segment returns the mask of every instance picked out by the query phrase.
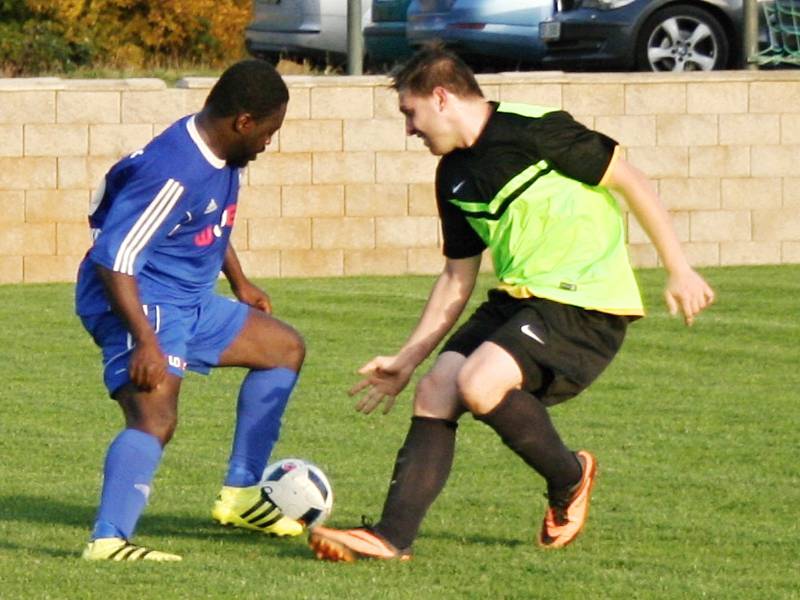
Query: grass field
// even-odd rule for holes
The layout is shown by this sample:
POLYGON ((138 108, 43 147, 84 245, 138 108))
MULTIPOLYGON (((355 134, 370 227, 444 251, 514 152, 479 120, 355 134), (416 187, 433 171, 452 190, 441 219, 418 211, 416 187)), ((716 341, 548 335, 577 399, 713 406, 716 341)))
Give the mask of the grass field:
MULTIPOLYGON (((661 272, 640 272, 651 315, 632 326, 620 357, 588 392, 551 413, 569 445, 593 450, 601 469, 587 529, 573 545, 561 551, 542 552, 531 542, 544 510, 541 482, 484 426, 470 418, 462 419, 456 463, 448 486, 428 515, 411 564, 331 564, 314 561, 303 540, 282 541, 214 526, 208 513, 226 463, 240 370, 221 370, 208 377, 188 376, 182 394, 181 423, 158 474, 150 506, 140 524, 137 541, 185 555, 180 564, 95 564, 78 560, 95 512, 104 448, 122 425, 117 407, 103 395, 98 354, 72 313, 72 285, 0 286, 0 598, 382 598, 548 598, 800 598, 800 433, 800 266, 704 269, 718 293, 718 303, 690 330, 666 315, 660 301, 661 272)), ((427 295, 431 278, 409 277, 266 281, 278 315, 293 324, 307 337, 307 364, 284 422, 284 433, 273 457, 304 456, 320 464, 331 478, 337 496, 332 525, 350 525, 379 514, 395 454, 404 437, 410 411, 407 392, 391 415, 358 415, 344 391, 356 380, 355 369, 376 353, 390 353, 405 339, 427 295)))

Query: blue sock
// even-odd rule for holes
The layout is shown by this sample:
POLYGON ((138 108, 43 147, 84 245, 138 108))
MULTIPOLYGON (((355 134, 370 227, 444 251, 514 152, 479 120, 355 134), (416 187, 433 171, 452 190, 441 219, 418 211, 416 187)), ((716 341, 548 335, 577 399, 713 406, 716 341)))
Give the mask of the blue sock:
POLYGON ((162 455, 162 448, 158 439, 153 435, 134 429, 124 429, 110 444, 107 452, 104 467, 104 477, 100 505, 91 538, 118 537, 130 539, 133 534, 138 520, 146 505, 150 491, 150 485, 162 455))
POLYGON ((293 371, 284 367, 267 370, 251 370, 243 381, 238 398, 236 426, 228 470, 224 483, 226 486, 245 487, 258 483, 279 435, 282 417, 292 390, 299 376, 293 371))

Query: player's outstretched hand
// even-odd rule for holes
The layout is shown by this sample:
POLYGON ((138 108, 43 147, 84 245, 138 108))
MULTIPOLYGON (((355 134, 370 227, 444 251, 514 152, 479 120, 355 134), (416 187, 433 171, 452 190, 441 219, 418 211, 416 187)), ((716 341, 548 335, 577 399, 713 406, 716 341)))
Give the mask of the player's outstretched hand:
POLYGON ((680 273, 670 275, 664 294, 665 300, 671 315, 676 315, 678 311, 682 312, 686 325, 691 326, 695 317, 704 309, 714 302, 715 296, 714 292, 705 280, 693 269, 689 269, 680 273))
POLYGON ((403 364, 397 356, 378 356, 359 369, 358 373, 365 377, 348 391, 351 396, 356 395, 365 390, 364 394, 360 397, 355 406, 356 410, 365 414, 369 414, 382 402, 384 403, 383 414, 389 413, 395 402, 397 396, 408 384, 415 367, 403 364))
POLYGON ((129 373, 132 381, 136 386, 145 391, 152 391, 165 379, 167 370, 167 360, 160 347, 156 341, 139 341, 134 347, 129 365, 129 373))
POLYGON ((245 281, 232 290, 237 298, 244 303, 268 314, 272 314, 272 307, 270 298, 267 293, 249 281, 245 281))

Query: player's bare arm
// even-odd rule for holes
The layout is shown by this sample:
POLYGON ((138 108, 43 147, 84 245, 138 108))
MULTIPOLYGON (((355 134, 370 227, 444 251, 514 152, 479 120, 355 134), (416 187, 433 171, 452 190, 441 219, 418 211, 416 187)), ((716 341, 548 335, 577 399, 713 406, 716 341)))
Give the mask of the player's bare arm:
POLYGON ((156 335, 142 309, 137 283, 134 277, 109 269, 98 264, 96 268, 103 282, 109 299, 116 314, 123 320, 135 343, 129 366, 129 372, 133 383, 144 391, 154 390, 166 377, 167 360, 159 345, 156 335))
POLYGON ((481 255, 462 259, 446 259, 445 267, 435 282, 417 325, 404 345, 396 355, 375 357, 359 369, 358 373, 365 377, 348 391, 352 396, 366 390, 355 405, 356 410, 368 414, 383 402, 383 414, 388 413, 392 409, 396 397, 407 385, 416 367, 434 350, 454 324, 462 312, 473 290, 480 265, 481 255))
POLYGON ((687 325, 691 325, 697 315, 714 301, 714 293, 708 283, 688 264, 667 212, 660 201, 655 190, 644 174, 618 155, 612 162, 601 184, 622 194, 631 210, 655 247, 668 273, 668 280, 664 295, 670 314, 675 315, 680 309, 687 325))
POLYGON ((222 270, 229 282, 232 290, 235 295, 240 301, 266 313, 272 314, 272 307, 269 295, 257 286, 252 283, 245 275, 232 244, 233 243, 229 243, 224 259, 222 270))

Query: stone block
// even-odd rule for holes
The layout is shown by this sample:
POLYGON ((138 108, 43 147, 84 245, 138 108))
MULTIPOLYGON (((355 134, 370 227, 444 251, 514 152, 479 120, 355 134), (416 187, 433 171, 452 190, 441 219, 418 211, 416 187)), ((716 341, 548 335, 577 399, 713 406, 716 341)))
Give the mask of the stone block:
POLYGON ((345 186, 345 215, 350 216, 402 216, 408 214, 408 186, 401 184, 352 184, 345 186))
POLYGON ((783 207, 787 207, 800 208, 800 177, 785 177, 783 180, 783 207))
MULTIPOLYGON (((280 276, 280 252, 276 250, 248 250, 244 251, 236 251, 244 272, 248 277, 255 278, 276 278, 280 276)), ((265 291, 269 292, 268 287, 265 291)))
POLYGON ((745 210, 759 208, 780 208, 782 204, 782 182, 780 178, 728 178, 722 180, 722 207, 726 209, 745 210))
POLYGON ((56 97, 56 122, 70 124, 104 124, 119 123, 121 118, 121 93, 114 91, 58 91, 56 97))
POLYGON ((720 207, 720 180, 716 178, 709 178, 698 177, 694 178, 664 178, 659 181, 659 190, 662 203, 670 210, 683 210, 716 209, 720 207))
POLYGON ((186 96, 183 90, 176 89, 154 91, 122 91, 121 108, 122 123, 172 123, 187 114, 186 101, 186 96))
POLYGON ((240 188, 236 214, 237 220, 242 219, 272 217, 278 217, 281 213, 281 186, 277 185, 267 185, 265 186, 247 186, 240 188))
POLYGON ((237 225, 233 228, 231 233, 230 242, 238 253, 239 250, 246 250, 250 248, 248 225, 248 220, 239 218, 237 217, 237 225))
POLYGON ((349 120, 344 121, 344 151, 388 151, 405 149, 406 140, 404 120, 398 118, 393 119, 371 119, 349 120))
POLYGON ((625 113, 631 115, 648 115, 681 114, 687 112, 687 100, 686 83, 649 83, 647 84, 628 84, 625 88, 625 113))
POLYGON ((0 191, 0 225, 11 224, 22 224, 25 220, 25 194, 23 190, 17 190, 13 191, 0 191))
POLYGON ((408 214, 411 216, 432 216, 437 217, 439 216, 436 198, 435 187, 434 183, 409 184, 409 207, 408 214))
POLYGON ((429 183, 434 182, 438 158, 426 152, 377 152, 376 157, 376 179, 378 183, 429 183))
POLYGON ((718 142, 722 145, 736 145, 740 146, 766 144, 778 144, 780 140, 780 120, 778 115, 760 114, 720 115, 719 120, 720 137, 718 142))
POLYGON ((74 281, 79 265, 84 255, 64 255, 54 256, 29 255, 24 257, 23 263, 24 275, 24 283, 36 283, 69 282, 74 281))
POLYGON ((407 251, 403 249, 369 249, 367 250, 345 250, 344 255, 344 275, 351 276, 376 275, 398 275, 405 274, 408 268, 407 251))
POLYGON ((689 242, 681 244, 683 251, 689 263, 694 267, 717 266, 720 264, 720 245, 716 242, 689 242))
POLYGON ((4 125, 0 124, 0 157, 19 157, 23 155, 23 126, 14 124, 4 125))
MULTIPOLYGON (((94 189, 98 187, 108 171, 118 159, 114 157, 74 157, 58 157, 58 189, 94 189)), ((54 159, 36 159, 40 160, 56 160, 54 159)))
POLYGON ((42 91, 3 91, 0 95, 0 124, 33 124, 56 123, 56 92, 52 90, 44 90, 42 91))
POLYGON ((800 114, 782 114, 780 122, 780 143, 795 145, 800 145, 800 114))
POLYGON ((83 156, 87 154, 88 148, 88 129, 87 125, 57 124, 27 124, 24 129, 24 156, 52 156, 56 157, 69 156, 83 156))
POLYGON ((768 113, 779 114, 785 112, 787 107, 796 106, 797 98, 800 97, 800 82, 794 81, 761 81, 750 83, 749 110, 752 113, 768 113))
POLYGON ((51 223, 45 224, 24 224, 8 224, 3 227, 3 234, 0 238, 0 255, 55 255, 55 224, 51 223))
POLYGON ((718 143, 717 115, 709 115, 665 114, 656 116, 656 126, 657 144, 665 146, 703 146, 714 145, 718 143))
POLYGON ((374 117, 373 102, 373 87, 335 87, 321 86, 312 88, 310 102, 312 119, 367 119, 374 117))
POLYGON ((312 247, 311 242, 311 219, 300 217, 282 217, 280 218, 253 218, 248 220, 248 231, 249 249, 257 250, 308 249, 312 247))
POLYGON ((309 87, 302 87, 289 85, 289 102, 287 106, 286 120, 294 120, 309 119, 311 110, 310 105, 310 95, 311 91, 309 87))
POLYGON ((617 83, 589 83, 585 84, 576 83, 562 85, 562 103, 564 109, 574 115, 586 115, 597 116, 622 115, 625 111, 625 96, 624 85, 617 83))
POLYGON ((17 284, 23 282, 23 256, 4 256, 0 255, 0 284, 17 284))
POLYGON ((343 148, 342 120, 323 120, 298 120, 285 122, 280 132, 280 148, 281 152, 339 151, 343 148))
POLYGON ((68 223, 56 223, 56 255, 67 256, 83 256, 92 244, 92 237, 88 224, 68 223))
POLYGON ((749 92, 747 82, 705 82, 687 83, 687 112, 691 114, 723 114, 744 113, 748 111, 749 92))
POLYGON ((617 116, 598 116, 595 120, 594 129, 611 137, 624 146, 656 146, 656 117, 651 115, 619 115, 617 116))
POLYGON ((90 155, 109 156, 120 158, 144 147, 153 137, 153 127, 148 124, 100 124, 89 126, 89 151, 90 155))
MULTIPOLYGON (((781 257, 782 264, 796 264, 800 263, 800 242, 789 241, 785 241, 781 243, 782 252, 781 257)), ((0 257, 0 282, 2 279, 2 257, 0 257)))
POLYGON ((800 241, 800 211, 793 208, 769 210, 756 209, 752 211, 753 229, 752 240, 757 241, 800 241))
POLYGON ((800 170, 798 166, 798 156, 800 156, 800 144, 796 145, 783 144, 785 145, 755 145, 750 148, 752 164, 751 171, 753 176, 760 177, 789 177, 796 176, 800 170))
POLYGON ((376 229, 376 248, 403 248, 434 247, 438 246, 438 236, 439 226, 438 219, 431 217, 376 217, 375 221, 376 229))
POLYGON ((307 184, 311 182, 311 153, 273 153, 271 154, 264 154, 257 160, 251 163, 248 167, 249 184, 254 186, 307 184))
POLYGON ((628 249, 631 265, 635 268, 652 268, 657 267, 659 263, 657 254, 653 246, 649 244, 629 244, 628 249))
POLYGON ((32 190, 25 193, 25 220, 29 223, 81 223, 87 228, 86 222, 90 199, 88 191, 79 189, 69 190, 32 190))
POLYGON ((0 190, 6 191, 13 190, 47 189, 56 188, 57 161, 56 157, 0 157, 0 190))
POLYGON ((411 248, 407 251, 408 269, 408 274, 433 275, 441 273, 445 263, 445 258, 439 248, 411 248))
POLYGON ((389 119, 402 117, 398 107, 398 96, 397 92, 386 85, 379 85, 373 88, 373 98, 374 118, 389 119))
POLYGON ((375 155, 371 152, 315 152, 312 157, 313 170, 312 179, 314 184, 326 184, 371 183, 375 181, 375 155))
POLYGON ((752 239, 751 211, 719 210, 717 211, 694 211, 690 213, 690 241, 697 242, 744 241, 752 239))
POLYGON ((344 261, 343 257, 344 251, 340 249, 330 250, 313 249, 315 250, 281 250, 280 275, 284 277, 323 277, 340 276, 344 274, 344 261))
POLYGON ((689 152, 689 176, 694 177, 741 177, 750 175, 750 157, 747 146, 715 146, 713 147, 690 147, 689 152))
POLYGON ((375 222, 373 217, 342 217, 338 218, 312 218, 312 247, 326 250, 337 249, 370 249, 375 248, 375 222))
POLYGON ((344 186, 340 185, 295 185, 282 187, 281 215, 285 217, 327 217, 344 216, 344 186))
POLYGON ((677 178, 686 177, 689 173, 689 149, 684 147, 661 146, 657 147, 632 147, 627 149, 628 161, 641 170, 648 176, 652 178, 662 178, 666 177, 677 178))
POLYGON ((780 264, 781 258, 781 242, 777 241, 773 242, 741 241, 724 241, 720 243, 720 265, 725 266, 767 264, 780 264))
POLYGON ((557 83, 527 84, 517 83, 501 84, 500 91, 500 98, 502 102, 519 103, 525 103, 540 106, 556 108, 561 108, 563 105, 563 100, 562 85, 557 83))

